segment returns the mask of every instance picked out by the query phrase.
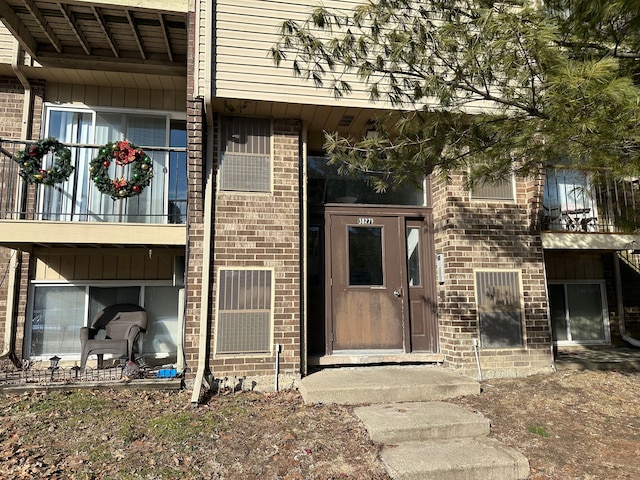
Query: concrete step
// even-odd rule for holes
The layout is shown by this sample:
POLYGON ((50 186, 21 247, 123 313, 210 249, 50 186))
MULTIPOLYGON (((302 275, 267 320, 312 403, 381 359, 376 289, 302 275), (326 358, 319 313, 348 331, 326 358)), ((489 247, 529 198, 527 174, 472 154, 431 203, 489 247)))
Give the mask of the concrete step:
POLYGON ((363 404, 376 404, 380 403, 440 401, 461 396, 480 393, 480 386, 478 382, 441 367, 431 366, 404 366, 362 367, 325 369, 303 378, 299 384, 299 390, 305 403, 363 404))
POLYGON ((490 431, 490 423, 488 419, 457 405, 443 402, 414 402, 409 403, 381 404, 355 408, 355 412, 364 424, 371 438, 375 442, 387 444, 410 441, 486 436, 490 431))
POLYGON ((530 473, 528 461, 522 454, 490 437, 480 437, 476 438, 442 439, 427 441, 404 442, 397 445, 388 445, 383 448, 381 456, 389 474, 395 480, 523 480, 528 478, 530 473))

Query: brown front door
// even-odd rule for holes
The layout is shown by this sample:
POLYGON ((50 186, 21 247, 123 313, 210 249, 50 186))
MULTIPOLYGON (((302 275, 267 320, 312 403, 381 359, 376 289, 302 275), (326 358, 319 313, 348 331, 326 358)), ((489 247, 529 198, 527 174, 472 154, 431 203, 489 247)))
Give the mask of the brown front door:
POLYGON ((405 334, 407 330, 408 320, 404 310, 404 298, 406 279, 406 261, 404 257, 405 232, 403 219, 396 216, 330 215, 330 275, 332 330, 332 351, 359 350, 405 350, 405 334))

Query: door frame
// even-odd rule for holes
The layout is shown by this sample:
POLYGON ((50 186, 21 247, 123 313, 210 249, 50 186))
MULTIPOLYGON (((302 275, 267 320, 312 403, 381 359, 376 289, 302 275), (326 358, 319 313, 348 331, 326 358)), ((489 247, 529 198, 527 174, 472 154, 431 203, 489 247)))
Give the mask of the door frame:
MULTIPOLYGON (((432 208, 376 205, 352 205, 333 204, 324 206, 324 213, 325 257, 324 261, 325 291, 325 355, 333 355, 333 338, 334 334, 331 277, 332 273, 330 256, 331 236, 331 221, 333 216, 374 217, 396 217, 398 221, 398 237, 404 240, 399 242, 401 259, 406 259, 407 255, 406 236, 406 219, 422 219, 426 227, 427 236, 422 250, 425 257, 422 263, 425 268, 424 281, 429 284, 428 290, 433 292, 435 300, 435 277, 429 276, 427 272, 435 272, 435 257, 431 255, 433 248, 432 208)), ((404 298, 402 307, 403 315, 403 347, 404 353, 411 353, 411 321, 409 309, 409 290, 407 268, 403 263, 401 270, 401 286, 404 298)))

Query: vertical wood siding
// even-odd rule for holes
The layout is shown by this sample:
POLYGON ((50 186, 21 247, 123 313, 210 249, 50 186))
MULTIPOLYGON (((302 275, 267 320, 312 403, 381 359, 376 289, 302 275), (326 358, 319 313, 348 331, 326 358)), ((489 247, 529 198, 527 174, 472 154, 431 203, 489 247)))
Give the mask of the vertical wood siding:
POLYGON ((125 251, 121 249, 79 252, 78 250, 68 251, 58 249, 49 251, 43 250, 37 252, 35 280, 44 281, 114 280, 172 280, 174 272, 174 256, 183 254, 181 250, 161 249, 153 250, 150 256, 148 250, 125 251))
POLYGON ((47 83, 45 101, 52 102, 77 104, 81 105, 149 109, 173 111, 186 111, 186 93, 167 90, 153 90, 74 84, 47 83))

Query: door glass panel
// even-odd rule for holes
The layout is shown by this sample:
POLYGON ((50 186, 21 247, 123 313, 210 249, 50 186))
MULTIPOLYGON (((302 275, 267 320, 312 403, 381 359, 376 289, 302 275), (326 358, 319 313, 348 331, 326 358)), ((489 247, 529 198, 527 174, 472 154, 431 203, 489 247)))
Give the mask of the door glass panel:
MULTIPOLYGON (((91 193, 91 186, 88 175, 89 162, 93 155, 92 150, 80 148, 71 148, 72 160, 76 168, 67 181, 55 188, 45 188, 41 190, 43 198, 42 208, 43 214, 43 219, 49 220, 66 221, 72 220, 70 212, 86 212, 88 199, 91 193)), ((87 112, 59 111, 50 111, 47 136, 56 137, 60 142, 71 143, 91 143, 92 114, 87 112)), ((77 220, 87 220, 84 216, 77 220)))
POLYGON ((176 354, 179 341, 179 321, 178 317, 179 293, 179 289, 171 286, 146 286, 144 295, 145 299, 144 306, 147 311, 149 316, 149 320, 146 332, 143 335, 143 345, 142 350, 144 354, 176 354))
POLYGON ((349 285, 362 285, 379 286, 384 284, 383 280, 382 227, 363 227, 349 226, 348 231, 349 261, 349 285))
POLYGON ((111 305, 125 303, 136 304, 136 305, 140 303, 140 286, 131 286, 127 287, 90 287, 89 310, 89 322, 97 312, 103 308, 111 305))
POLYGON ((421 286, 420 255, 419 228, 409 228, 407 231, 407 248, 408 276, 409 286, 421 286))
POLYGON ((84 326, 85 298, 85 291, 84 287, 58 286, 47 286, 35 288, 33 314, 31 325, 31 355, 37 356, 44 355, 55 355, 76 354, 80 352, 80 328, 84 326))
MULTIPOLYGON (((186 224, 187 200, 187 192, 188 190, 186 172, 187 172, 187 157, 186 152, 174 152, 170 152, 169 169, 169 192, 168 196, 169 208, 169 223, 178 224, 186 224)), ((186 147, 187 143, 186 126, 186 122, 179 120, 171 120, 170 125, 170 147, 186 147)))

